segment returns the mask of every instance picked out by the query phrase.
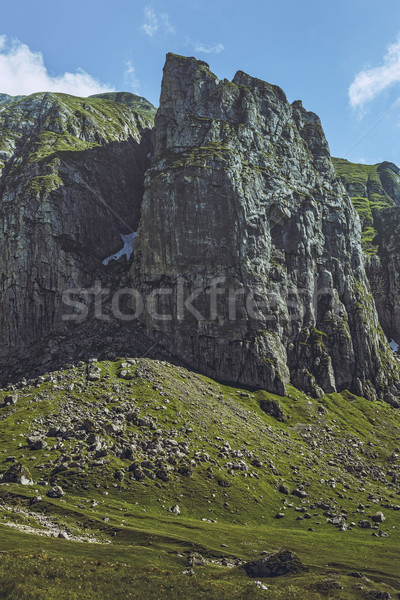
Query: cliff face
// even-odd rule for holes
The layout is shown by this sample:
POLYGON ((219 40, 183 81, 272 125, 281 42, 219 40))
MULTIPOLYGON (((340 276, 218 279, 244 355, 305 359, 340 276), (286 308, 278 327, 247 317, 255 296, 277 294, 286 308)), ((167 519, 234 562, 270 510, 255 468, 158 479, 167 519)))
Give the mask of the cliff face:
POLYGON ((65 307, 62 303, 62 292, 68 288, 90 286, 103 267, 102 260, 121 246, 120 233, 126 233, 137 228, 143 191, 144 173, 148 165, 149 137, 155 110, 147 101, 130 94, 83 99, 61 94, 40 93, 27 97, 14 98, 4 95, 0 96, 0 210, 2 234, 0 240, 1 279, 0 284, 0 359, 42 337, 60 322, 65 307))
POLYGON ((317 396, 344 387, 374 398, 374 387, 391 402, 397 370, 380 326, 366 278, 360 243, 361 224, 346 192, 336 177, 318 116, 305 110, 299 101, 289 105, 282 90, 238 71, 232 82, 219 81, 204 62, 168 54, 164 70, 160 106, 156 117, 154 137, 154 159, 146 176, 140 228, 136 242, 135 279, 144 294, 152 299, 144 318, 148 332, 192 366, 216 378, 282 393, 289 382, 317 396))
POLYGON ((366 269, 379 317, 380 323, 388 338, 393 338, 398 344, 400 340, 400 207, 394 207, 382 211, 375 217, 376 236, 374 240, 377 246, 377 254, 367 259, 366 269))
POLYGON ((352 163, 344 159, 334 158, 332 160, 336 172, 346 189, 360 218, 362 226, 362 243, 364 252, 368 255, 377 255, 378 247, 375 238, 377 231, 377 220, 381 211, 387 208, 400 205, 400 170, 394 163, 384 162, 373 165, 352 163))
POLYGON ((362 228, 363 249, 366 255, 366 271, 378 313, 381 326, 388 337, 400 342, 400 205, 400 169, 392 163, 384 162, 374 165, 357 164, 341 159, 334 158, 333 162, 337 173, 344 185, 360 217, 362 228))

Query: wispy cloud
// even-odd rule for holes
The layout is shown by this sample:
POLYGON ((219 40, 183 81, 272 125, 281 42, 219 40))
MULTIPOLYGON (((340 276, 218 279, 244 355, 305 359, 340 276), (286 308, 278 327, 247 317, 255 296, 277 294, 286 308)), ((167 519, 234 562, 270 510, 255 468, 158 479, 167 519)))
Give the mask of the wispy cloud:
POLYGON ((208 54, 218 54, 222 52, 225 49, 223 44, 219 43, 213 46, 206 46, 203 44, 199 42, 195 44, 195 50, 196 52, 200 52, 208 54))
POLYGON ((383 59, 382 64, 379 66, 363 70, 357 74, 349 89, 349 99, 352 107, 361 107, 367 102, 375 98, 382 91, 392 85, 400 82, 400 34, 396 42, 388 46, 387 52, 383 59))
POLYGON ((145 21, 141 27, 144 32, 150 37, 153 38, 157 33, 170 34, 175 34, 175 29, 170 22, 169 17, 167 13, 161 13, 157 14, 154 8, 150 6, 146 6, 144 10, 145 21))
POLYGON ((87 96, 108 91, 113 91, 113 88, 100 82, 82 69, 78 68, 75 73, 66 72, 57 76, 53 76, 48 73, 41 53, 33 51, 25 44, 16 39, 9 43, 5 35, 0 35, 0 92, 12 95, 26 95, 40 91, 61 92, 79 96, 87 96))
POLYGON ((131 60, 127 60, 124 64, 125 64, 124 79, 125 84, 129 86, 130 90, 131 91, 136 94, 140 94, 140 82, 136 74, 136 70, 131 60))

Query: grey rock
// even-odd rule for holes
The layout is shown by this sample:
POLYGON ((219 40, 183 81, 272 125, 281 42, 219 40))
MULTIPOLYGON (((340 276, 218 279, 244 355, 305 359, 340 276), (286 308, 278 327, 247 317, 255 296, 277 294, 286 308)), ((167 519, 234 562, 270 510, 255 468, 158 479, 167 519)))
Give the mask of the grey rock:
POLYGON ((398 381, 398 368, 380 328, 364 267, 359 219, 344 188, 335 175, 328 148, 319 119, 296 102, 289 104, 282 90, 239 71, 231 82, 218 80, 205 62, 169 54, 165 65, 160 102, 154 133, 154 158, 146 176, 139 233, 135 243, 134 281, 146 298, 153 297, 142 317, 149 335, 198 370, 220 380, 235 382, 283 394, 289 382, 316 397, 345 388, 373 399, 398 381))
POLYGON ((386 519, 383 513, 384 512, 378 511, 374 515, 373 514, 371 518, 374 523, 383 523, 386 519))
MULTIPOLYGON (((0 206, 3 234, 0 241, 0 263, 3 276, 0 285, 0 326, 1 330, 0 359, 11 370, 16 359, 32 343, 46 335, 55 327, 71 325, 61 317, 71 309, 63 302, 63 291, 73 288, 92 288, 96 276, 100 279, 106 268, 101 261, 121 248, 120 232, 136 231, 140 213, 144 174, 149 162, 150 136, 155 107, 143 110, 143 105, 126 104, 105 98, 87 99, 52 93, 38 93, 31 96, 10 98, 0 113, 1 148, 0 159, 0 206)), ((90 373, 89 380, 97 380, 90 373)), ((54 343, 53 352, 59 351, 54 343)))
POLYGON ((246 563, 242 566, 249 577, 274 577, 292 573, 296 573, 303 572, 308 570, 294 553, 288 550, 281 550, 275 553, 265 556, 256 561, 246 563))
POLYGON ((27 443, 32 449, 37 450, 43 449, 47 448, 47 443, 45 439, 43 437, 39 436, 31 436, 27 438, 27 443))
POLYGON ((367 520, 359 520, 358 523, 359 527, 365 529, 370 529, 372 527, 370 522, 367 520))
POLYGON ((33 485, 33 480, 32 476, 29 471, 25 466, 20 463, 15 463, 2 475, 1 482, 18 483, 24 485, 33 485))
POLYGON ((61 498, 64 494, 64 492, 61 486, 57 485, 55 485, 47 491, 47 496, 51 498, 61 498))
POLYGON ((176 515, 180 515, 181 513, 179 505, 175 504, 177 505, 173 505, 169 510, 171 510, 169 511, 176 515))

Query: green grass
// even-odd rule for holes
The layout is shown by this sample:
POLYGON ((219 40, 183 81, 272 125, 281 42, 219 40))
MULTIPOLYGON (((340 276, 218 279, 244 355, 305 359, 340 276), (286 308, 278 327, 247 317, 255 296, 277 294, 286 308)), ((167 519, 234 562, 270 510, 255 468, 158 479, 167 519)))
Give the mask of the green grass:
MULTIPOLYGON (((120 378, 123 360, 100 362, 101 380, 88 383, 85 364, 54 373, 19 390, 17 405, 0 408, 0 473, 8 470, 10 455, 30 469, 35 485, 0 484, 0 524, 2 544, 0 558, 1 597, 20 599, 42 598, 79 598, 263 598, 267 592, 257 588, 241 569, 222 566, 221 557, 243 561, 257 558, 263 550, 272 551, 284 546, 296 552, 310 570, 308 574, 265 580, 270 598, 364 598, 356 580, 348 575, 350 571, 363 571, 371 581, 361 581, 365 588, 389 589, 393 598, 400 589, 398 577, 400 511, 394 510, 399 501, 399 484, 391 481, 399 469, 400 422, 398 412, 383 402, 370 402, 347 392, 329 395, 317 401, 291 387, 286 398, 260 391, 252 392, 216 383, 206 377, 160 361, 141 359, 123 369, 131 373, 132 379, 120 378), (120 439, 109 432, 107 422, 113 423, 120 407, 130 403, 141 415, 157 419, 156 430, 126 421, 123 438, 134 436, 141 442, 168 437, 188 445, 188 454, 177 462, 168 482, 146 476, 141 482, 129 477, 128 465, 133 461, 109 455, 109 464, 95 467, 85 440, 46 437, 48 448, 30 451, 24 440, 35 430, 46 430, 48 421, 65 422, 66 414, 80 421, 87 416, 111 449, 120 439), (347 523, 357 522, 382 509, 387 519, 380 527, 389 533, 389 538, 372 538, 372 531, 354 527, 343 533, 328 522, 323 509, 317 506, 320 501, 328 504, 334 514, 347 511, 347 523), (98 540, 92 544, 26 533, 29 528, 45 535, 44 517, 70 533, 71 537, 98 540), (189 552, 198 551, 208 560, 207 567, 195 567, 194 577, 183 574, 189 552), (72 467, 55 475, 52 471, 63 455, 68 460, 80 453, 87 463, 81 469, 72 467), (280 403, 286 422, 279 422, 262 411, 259 404, 265 399, 280 403), (302 485, 309 495, 305 498, 279 493, 278 488, 283 481, 291 491, 302 485), (65 496, 57 500, 45 496, 51 482, 63 485, 65 496), (191 467, 189 475, 180 474, 179 467, 189 463, 200 452, 207 458, 191 467), (221 448, 226 441, 234 452, 252 452, 252 456, 221 456, 221 448), (248 471, 229 470, 226 463, 243 459, 248 465, 248 471), (330 592, 326 579, 338 580, 344 589, 330 592), (127 470, 122 482, 113 476, 120 468, 127 470), (179 503, 181 516, 173 515, 168 508, 179 503), (305 511, 311 515, 310 519, 297 520, 305 511), (283 511, 286 518, 276 520, 275 513, 283 511), (31 505, 31 498, 40 495, 42 499, 31 505), (263 466, 252 465, 257 456, 263 466), (50 483, 38 486, 40 478, 50 483)), ((146 458, 139 444, 134 461, 146 458)), ((9 393, 0 391, 0 400, 9 393)))

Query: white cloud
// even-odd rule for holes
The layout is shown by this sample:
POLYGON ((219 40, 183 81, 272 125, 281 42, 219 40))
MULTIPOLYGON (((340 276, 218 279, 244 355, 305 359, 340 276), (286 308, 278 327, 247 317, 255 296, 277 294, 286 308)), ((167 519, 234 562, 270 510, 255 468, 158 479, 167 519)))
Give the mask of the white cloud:
POLYGON ((384 57, 382 65, 377 67, 366 69, 358 73, 349 88, 349 97, 351 106, 356 107, 360 107, 377 96, 382 91, 392 85, 400 82, 400 35, 396 42, 388 47, 386 55, 384 57))
POLYGON ((11 95, 28 95, 32 93, 45 91, 56 92, 61 92, 84 97, 94 94, 110 91, 114 91, 112 87, 103 84, 80 68, 74 73, 65 72, 63 75, 53 76, 48 73, 41 53, 32 51, 27 45, 17 40, 8 43, 6 36, 0 35, 0 93, 5 93, 11 95))
POLYGON ((175 28, 171 24, 167 13, 161 13, 157 15, 153 7, 147 6, 144 10, 145 21, 141 27, 144 32, 150 37, 153 38, 157 32, 161 32, 165 34, 175 34, 175 28))
POLYGON ((222 43, 219 43, 213 46, 206 46, 201 43, 197 43, 195 46, 195 51, 209 54, 213 53, 218 54, 222 52, 225 49, 222 43))
POLYGON ((125 63, 124 80, 126 84, 130 87, 130 91, 136 94, 140 94, 140 82, 136 75, 136 70, 131 60, 127 60, 125 63))
POLYGON ((153 37, 157 31, 159 27, 158 19, 155 12, 153 8, 147 6, 144 11, 146 21, 142 24, 142 28, 148 36, 153 37))
POLYGON ((161 13, 160 17, 163 29, 165 33, 170 34, 175 34, 175 29, 171 24, 168 17, 167 13, 161 13))

